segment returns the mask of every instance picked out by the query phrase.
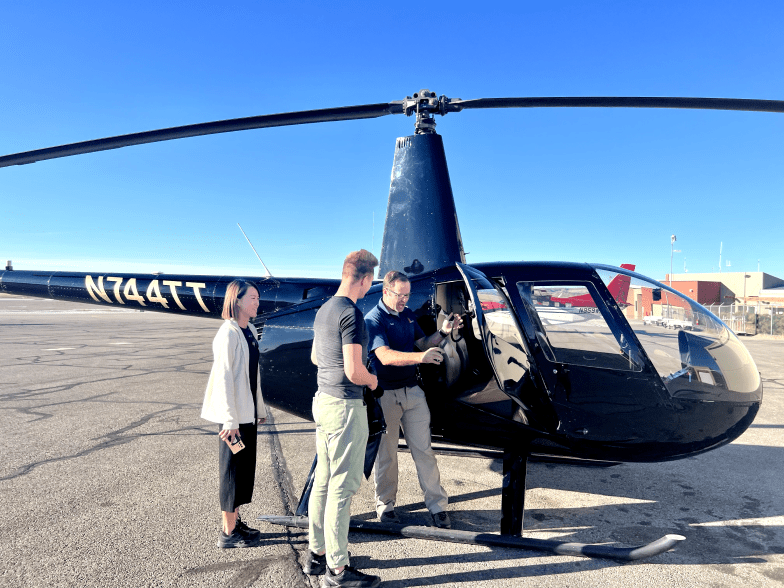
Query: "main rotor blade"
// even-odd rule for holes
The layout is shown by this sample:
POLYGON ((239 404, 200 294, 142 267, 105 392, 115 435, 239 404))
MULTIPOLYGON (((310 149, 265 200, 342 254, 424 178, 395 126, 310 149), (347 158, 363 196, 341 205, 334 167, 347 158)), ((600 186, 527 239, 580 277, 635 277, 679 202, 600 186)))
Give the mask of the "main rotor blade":
MULTIPOLYGON (((44 160, 119 148, 134 145, 204 135, 279 126, 371 118, 406 112, 405 100, 395 102, 274 114, 189 125, 87 141, 8 155, 0 157, 0 167, 26 164, 44 160)), ((510 108, 576 107, 613 108, 667 108, 728 110, 784 113, 784 101, 768 100, 713 98, 655 97, 520 97, 510 98, 455 99, 446 103, 442 114, 469 109, 510 108)))
POLYGON ((490 108, 530 108, 553 107, 588 107, 605 108, 609 107, 628 108, 658 108, 703 109, 784 113, 784 101, 768 100, 713 98, 665 97, 521 97, 519 98, 487 98, 463 100, 457 99, 449 102, 449 109, 459 110, 473 108, 479 109, 490 108))
POLYGON ((195 124, 130 134, 81 142, 8 155, 0 157, 0 167, 26 164, 48 159, 52 159, 113 149, 134 145, 205 135, 271 127, 380 117, 386 115, 403 113, 403 102, 395 102, 333 108, 266 115, 195 124))

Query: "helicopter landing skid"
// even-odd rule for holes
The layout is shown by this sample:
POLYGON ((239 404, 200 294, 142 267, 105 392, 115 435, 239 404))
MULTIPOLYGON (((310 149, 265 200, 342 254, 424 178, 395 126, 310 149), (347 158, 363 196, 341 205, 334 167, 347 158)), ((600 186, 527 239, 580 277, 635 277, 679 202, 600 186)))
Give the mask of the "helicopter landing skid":
MULTIPOLYGON (((503 462, 501 534, 445 529, 434 527, 363 521, 351 519, 349 528, 356 531, 458 543, 534 550, 564 555, 611 559, 622 561, 634 561, 651 557, 666 552, 685 539, 682 535, 668 534, 650 543, 636 547, 626 548, 595 544, 588 544, 528 538, 522 536, 527 465, 529 453, 525 451, 511 450, 504 453, 503 462)), ((317 463, 315 456, 296 511, 295 516, 262 515, 256 520, 289 527, 309 528, 308 505, 317 463)))
MULTIPOLYGON (((398 535, 405 537, 469 544, 544 551, 561 555, 580 556, 628 561, 640 560, 663 553, 671 549, 679 542, 686 538, 680 535, 669 534, 645 545, 628 548, 616 547, 605 545, 574 543, 549 540, 532 539, 513 535, 504 535, 431 527, 364 521, 352 519, 350 523, 350 530, 379 534, 398 535)), ((257 519, 271 524, 308 529, 308 516, 283 516, 263 515, 257 519)))

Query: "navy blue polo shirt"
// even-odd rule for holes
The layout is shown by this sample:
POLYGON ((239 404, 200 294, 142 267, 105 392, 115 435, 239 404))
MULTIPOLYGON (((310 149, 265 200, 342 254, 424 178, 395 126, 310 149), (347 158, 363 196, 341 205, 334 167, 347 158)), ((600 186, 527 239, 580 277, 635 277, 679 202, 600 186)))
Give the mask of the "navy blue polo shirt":
POLYGON ((375 355, 374 350, 379 347, 385 346, 393 350, 403 352, 414 352, 414 342, 426 336, 417 322, 415 314, 408 307, 396 315, 389 311, 382 299, 365 317, 369 338, 368 350, 372 363, 372 367, 379 380, 379 385, 384 389, 396 389, 417 384, 416 373, 416 365, 406 366, 384 366, 375 355))

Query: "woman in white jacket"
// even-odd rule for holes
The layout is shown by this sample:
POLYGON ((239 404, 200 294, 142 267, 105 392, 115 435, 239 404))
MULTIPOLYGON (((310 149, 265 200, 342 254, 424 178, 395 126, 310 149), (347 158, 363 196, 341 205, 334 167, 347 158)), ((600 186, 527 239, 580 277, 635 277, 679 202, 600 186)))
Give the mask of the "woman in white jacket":
POLYGON ((257 425, 266 422, 266 409, 258 381, 259 354, 256 328, 248 321, 256 316, 259 303, 258 291, 253 284, 236 279, 227 286, 222 316, 225 320, 213 341, 214 361, 207 386, 201 415, 204 419, 220 424, 219 446, 220 501, 222 513, 222 528, 217 545, 222 548, 251 547, 259 544, 260 532, 250 528, 240 520, 238 506, 251 502, 255 479, 257 425), (228 444, 234 443, 238 436, 246 447, 234 454, 228 444))

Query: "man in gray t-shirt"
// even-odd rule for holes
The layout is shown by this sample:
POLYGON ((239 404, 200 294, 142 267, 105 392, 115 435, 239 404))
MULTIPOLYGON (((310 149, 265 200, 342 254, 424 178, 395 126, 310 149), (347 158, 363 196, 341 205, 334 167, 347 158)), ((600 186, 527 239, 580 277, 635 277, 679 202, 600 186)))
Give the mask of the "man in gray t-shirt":
POLYGON ((366 370, 368 336, 363 315, 356 305, 356 301, 364 296, 372 285, 373 272, 379 261, 371 253, 362 250, 349 254, 344 263, 341 284, 335 295, 318 311, 314 324, 313 358, 318 367, 318 388, 313 401, 313 413, 316 430, 317 463, 309 503, 309 534, 310 558, 304 570, 311 575, 325 573, 321 586, 352 586, 362 588, 373 588, 380 584, 380 577, 365 574, 349 566, 347 550, 351 500, 361 484, 368 433, 367 412, 362 395, 363 387, 377 388, 377 377, 366 370))
POLYGON ((324 304, 317 314, 314 325, 315 340, 314 345, 318 368, 318 391, 338 398, 349 399, 362 399, 363 387, 352 382, 346 374, 343 357, 343 345, 360 344, 362 351, 361 355, 362 365, 367 365, 368 334, 363 315, 351 299, 347 297, 336 295, 324 304))

